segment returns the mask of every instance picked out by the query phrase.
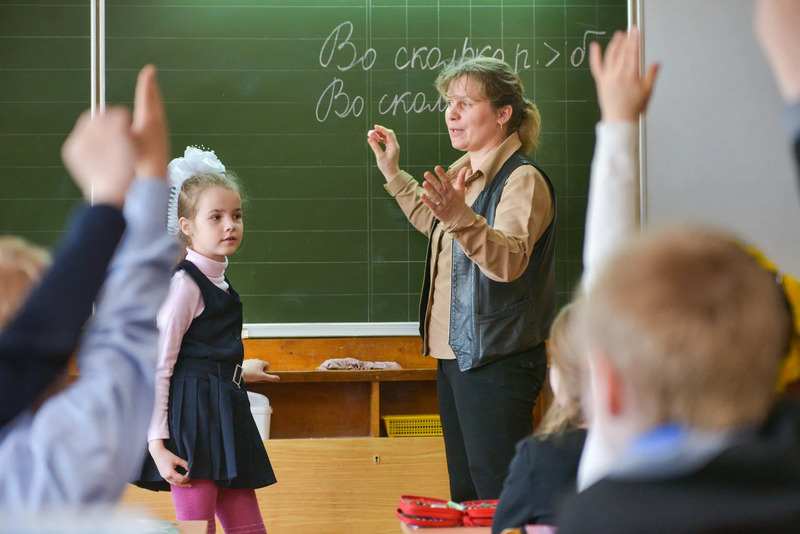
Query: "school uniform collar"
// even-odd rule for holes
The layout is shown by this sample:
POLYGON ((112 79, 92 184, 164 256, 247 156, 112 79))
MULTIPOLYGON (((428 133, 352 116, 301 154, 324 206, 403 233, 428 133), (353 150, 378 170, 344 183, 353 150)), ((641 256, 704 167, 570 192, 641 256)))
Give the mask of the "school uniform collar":
MULTIPOLYGON (((472 169, 472 174, 466 177, 466 184, 482 176, 486 178, 484 189, 488 186, 494 177, 508 158, 520 149, 522 145, 517 132, 515 132, 510 135, 499 145, 495 149, 482 163, 478 169, 472 169)), ((465 167, 470 167, 470 161, 469 154, 465 154, 449 167, 447 173, 450 178, 454 180, 460 170, 465 167)))
POLYGON ((636 438, 619 458, 609 473, 609 478, 642 480, 668 478, 685 475, 698 471, 710 462, 731 445, 744 431, 725 431, 713 432, 700 430, 677 424, 666 424, 655 428, 636 438))
POLYGON ((215 284, 224 281, 224 275, 228 262, 227 256, 223 262, 217 261, 207 257, 187 247, 187 254, 186 259, 190 261, 197 266, 199 270, 215 284))

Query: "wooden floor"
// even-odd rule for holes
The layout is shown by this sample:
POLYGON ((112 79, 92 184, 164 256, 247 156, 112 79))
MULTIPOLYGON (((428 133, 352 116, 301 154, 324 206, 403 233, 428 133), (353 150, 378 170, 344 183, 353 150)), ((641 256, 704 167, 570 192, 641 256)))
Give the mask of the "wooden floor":
MULTIPOLYGON (((449 492, 443 441, 441 437, 408 437, 404 438, 346 438, 269 440, 265 443, 278 479, 277 484, 256 491, 269 534, 395 534, 400 532, 399 521, 395 516, 399 495, 406 494, 448 498, 449 492)), ((151 492, 131 486, 123 498, 123 506, 134 506, 149 512, 155 519, 175 520, 171 498, 167 492, 151 492)))

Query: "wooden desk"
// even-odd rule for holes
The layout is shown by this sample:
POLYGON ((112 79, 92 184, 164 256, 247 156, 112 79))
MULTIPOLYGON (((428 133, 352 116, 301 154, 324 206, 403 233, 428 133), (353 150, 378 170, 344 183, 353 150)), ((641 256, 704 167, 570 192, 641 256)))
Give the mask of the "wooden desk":
MULTIPOLYGON (((269 534, 396 534, 398 530, 395 512, 400 494, 447 496, 449 491, 443 439, 439 437, 410 437, 406 438, 363 438, 268 440, 265 444, 278 480, 278 484, 256 490, 260 508, 269 534)), ((174 509, 169 492, 152 492, 130 485, 122 499, 124 505, 146 510, 153 518, 175 521, 174 509)))

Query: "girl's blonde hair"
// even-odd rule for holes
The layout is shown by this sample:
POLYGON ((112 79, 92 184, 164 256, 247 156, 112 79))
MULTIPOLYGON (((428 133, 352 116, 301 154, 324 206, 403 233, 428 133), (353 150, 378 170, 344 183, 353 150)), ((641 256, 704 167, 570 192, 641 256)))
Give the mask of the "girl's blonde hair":
POLYGON ((580 369, 578 355, 572 325, 576 303, 570 303, 563 307, 556 317, 551 327, 547 350, 551 365, 556 367, 560 375, 560 390, 563 396, 562 400, 554 399, 537 429, 537 433, 544 435, 554 434, 582 426, 584 421, 580 405, 580 369))
POLYGON ((50 255, 45 249, 30 243, 21 238, 14 236, 0 236, 0 329, 4 328, 7 323, 14 315, 24 300, 32 286, 39 281, 43 273, 50 266, 50 255))
POLYGON ((445 98, 451 82, 465 75, 480 84, 483 95, 491 104, 495 110, 510 105, 513 110, 508 123, 507 135, 517 132, 522 143, 522 151, 527 154, 537 148, 541 125, 541 118, 537 107, 524 97, 524 89, 520 78, 506 62, 492 57, 479 56, 475 57, 463 57, 446 64, 437 76, 435 86, 440 95, 445 98))
MULTIPOLYGON (((178 198, 177 209, 178 220, 179 218, 193 219, 197 212, 197 207, 201 193, 207 189, 216 187, 229 190, 237 194, 243 204, 245 200, 243 193, 241 184, 237 176, 231 170, 219 173, 211 173, 199 174, 187 179, 182 185, 178 198)), ((183 232, 179 230, 178 234, 181 241, 184 246, 191 246, 190 238, 183 232)))

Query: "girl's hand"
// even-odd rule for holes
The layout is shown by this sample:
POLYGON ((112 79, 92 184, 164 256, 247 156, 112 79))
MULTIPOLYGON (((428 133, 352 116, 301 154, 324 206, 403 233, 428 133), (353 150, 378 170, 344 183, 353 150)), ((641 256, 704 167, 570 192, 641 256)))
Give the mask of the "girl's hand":
POLYGON ((591 42, 590 55, 590 68, 596 85, 602 120, 607 122, 618 121, 637 121, 639 114, 645 111, 652 92, 659 66, 658 64, 652 65, 643 78, 639 74, 639 31, 634 26, 628 35, 621 31, 616 32, 607 47, 604 60, 599 43, 591 42))
POLYGON ((441 166, 436 166, 434 170, 437 176, 425 171, 423 187, 426 192, 420 196, 422 201, 442 223, 449 225, 456 221, 466 207, 465 196, 465 181, 468 168, 464 167, 459 171, 456 181, 452 183, 441 166))
POLYGON ((188 462, 180 458, 167 449, 164 445, 162 440, 157 439, 149 442, 148 448, 160 474, 166 481, 172 485, 182 487, 191 487, 190 480, 188 476, 188 462), (183 475, 176 470, 177 466, 183 468, 187 475, 183 475))
POLYGON ((256 359, 248 359, 243 361, 242 366, 242 376, 245 382, 259 382, 261 381, 276 382, 280 381, 280 376, 269 374, 265 371, 268 371, 270 366, 269 362, 256 359))
POLYGON ((399 164, 399 158, 400 148, 396 138, 395 134, 392 130, 376 124, 373 130, 369 130, 367 141, 369 145, 376 157, 376 162, 387 183, 400 173, 399 164), (380 147, 380 143, 384 144, 385 148, 380 147))

